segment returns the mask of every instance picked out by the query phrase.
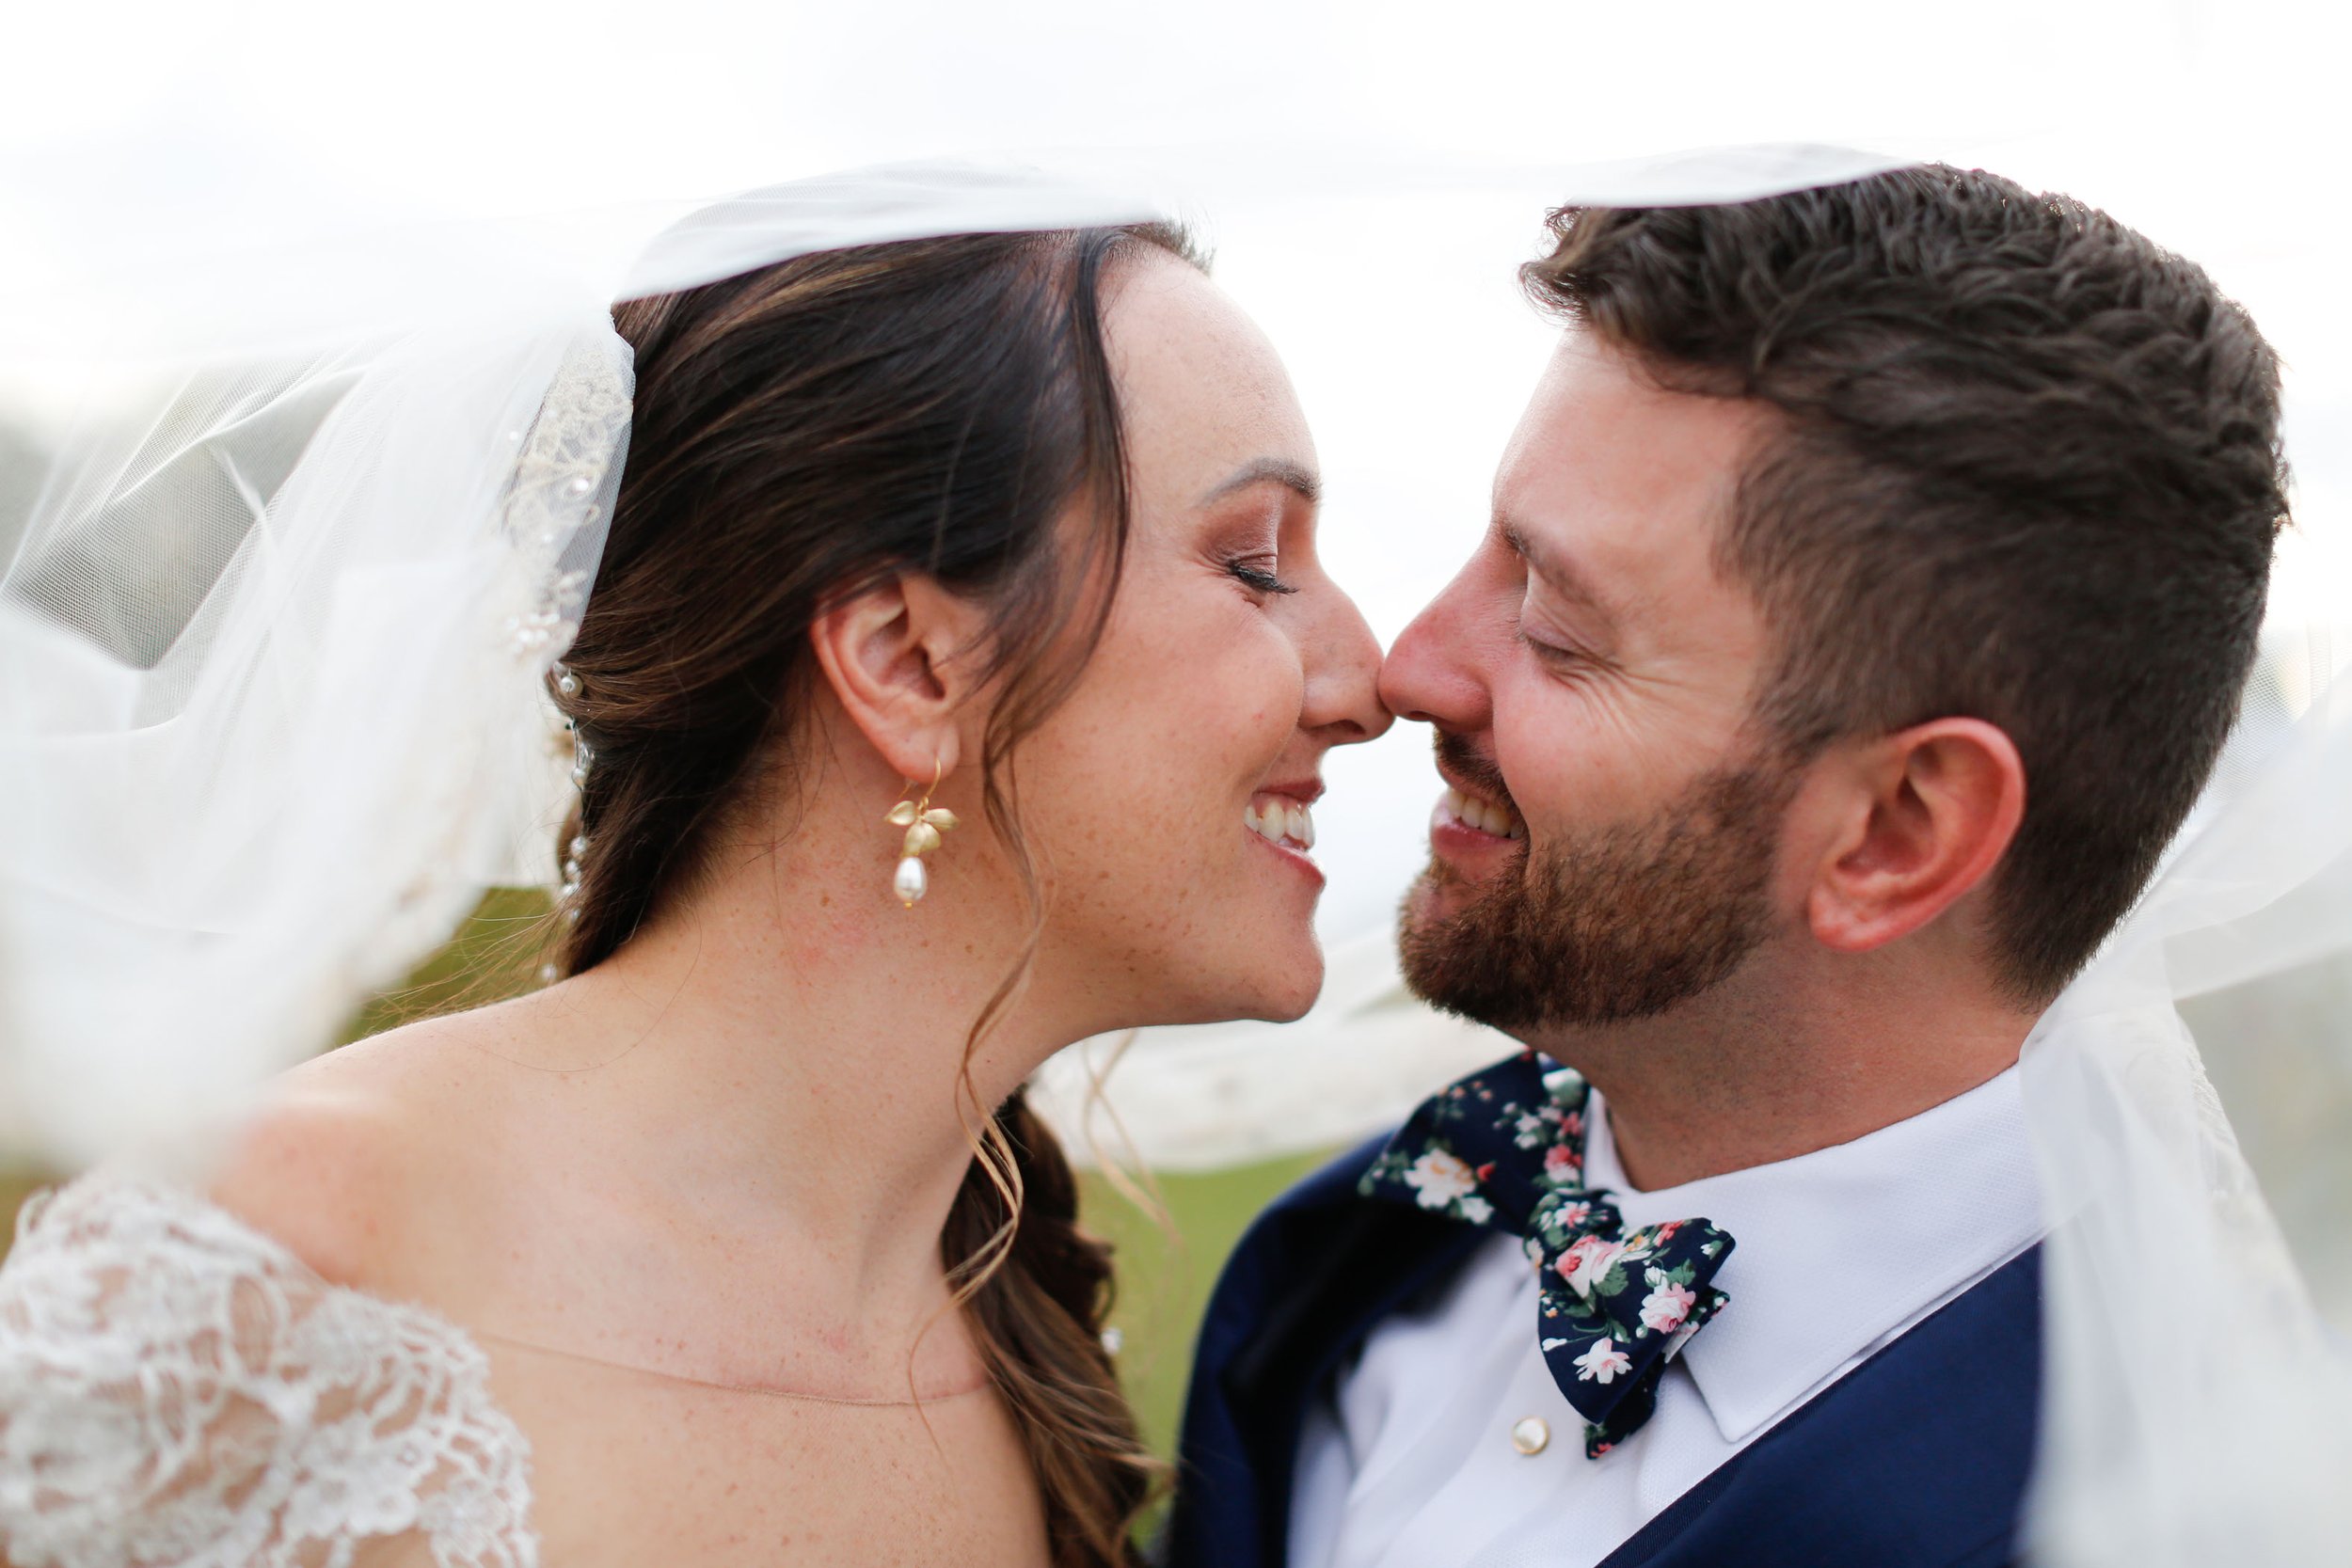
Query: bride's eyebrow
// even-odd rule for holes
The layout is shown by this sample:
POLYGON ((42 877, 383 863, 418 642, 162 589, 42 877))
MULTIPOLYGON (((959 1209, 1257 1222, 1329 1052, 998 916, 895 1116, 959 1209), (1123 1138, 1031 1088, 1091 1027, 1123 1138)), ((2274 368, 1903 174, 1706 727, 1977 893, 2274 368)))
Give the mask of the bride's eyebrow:
POLYGON ((1310 503, 1319 501, 1321 491, 1319 476, 1311 470, 1289 459, 1264 455, 1248 461, 1201 497, 1198 505, 1206 506, 1234 492, 1259 483, 1272 481, 1293 491, 1310 503))

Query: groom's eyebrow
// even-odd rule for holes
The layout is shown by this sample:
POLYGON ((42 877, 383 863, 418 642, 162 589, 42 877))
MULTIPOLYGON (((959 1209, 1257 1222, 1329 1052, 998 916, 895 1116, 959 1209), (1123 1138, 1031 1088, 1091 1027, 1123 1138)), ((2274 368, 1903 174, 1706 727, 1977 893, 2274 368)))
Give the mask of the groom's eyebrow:
POLYGON ((1320 477, 1311 470, 1289 459, 1268 456, 1254 459, 1245 464, 1202 497, 1200 504, 1205 506, 1249 485, 1269 481, 1281 484, 1311 503, 1319 501, 1321 494, 1320 477))
POLYGON ((1498 517, 1496 527, 1504 544, 1558 594, 1581 604, 1607 622, 1614 619, 1611 605, 1568 561, 1550 550, 1517 520, 1507 517, 1498 517))

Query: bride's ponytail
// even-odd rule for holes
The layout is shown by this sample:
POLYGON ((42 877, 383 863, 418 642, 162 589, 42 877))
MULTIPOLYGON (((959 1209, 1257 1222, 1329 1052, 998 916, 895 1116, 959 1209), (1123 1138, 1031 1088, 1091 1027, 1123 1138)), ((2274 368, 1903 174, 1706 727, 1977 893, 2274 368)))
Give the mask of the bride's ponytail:
MULTIPOLYGON (((1100 316, 1104 275, 1124 251, 1147 245, 1188 256, 1182 235, 1156 228, 946 237, 819 254, 679 293, 624 304, 614 322, 636 354, 637 390, 629 452, 597 576, 554 698, 589 749, 580 803, 555 851, 571 884, 555 926, 555 969, 579 974, 616 952, 704 869, 723 818, 789 782, 810 667, 808 626, 833 598, 912 566, 988 608, 994 702, 978 766, 986 816, 1028 881, 1017 816, 1002 785, 1012 749, 1054 709, 1099 640, 1129 527, 1123 443, 1100 316), (1074 539, 1061 521, 1086 500, 1092 529, 1074 539)), ((1162 1469, 1143 1449, 1101 1336, 1111 1279, 1106 1249, 1077 1228, 1075 1182, 1052 1136, 1017 1096, 998 1110, 967 1104, 977 1154, 941 1240, 944 1257, 1003 1396, 1019 1418, 1043 1494, 1057 1568, 1126 1568, 1132 1528, 1162 1469)), ((974 1023, 974 1044, 1025 975, 1025 961, 974 1023)))
MULTIPOLYGON (((995 1266, 977 1275, 966 1306, 998 1386, 1018 1420, 1053 1516, 1057 1565, 1127 1564, 1134 1558, 1129 1538, 1135 1520, 1157 1491, 1167 1468, 1144 1449, 1104 1338, 1113 1289, 1110 1248, 1077 1225, 1077 1181, 1054 1134, 1016 1093, 995 1117, 1020 1196, 1007 1246, 995 1266)), ((953 1271, 987 1255, 1009 1220, 1003 1196, 979 1156, 967 1174, 943 1237, 943 1254, 953 1271)))

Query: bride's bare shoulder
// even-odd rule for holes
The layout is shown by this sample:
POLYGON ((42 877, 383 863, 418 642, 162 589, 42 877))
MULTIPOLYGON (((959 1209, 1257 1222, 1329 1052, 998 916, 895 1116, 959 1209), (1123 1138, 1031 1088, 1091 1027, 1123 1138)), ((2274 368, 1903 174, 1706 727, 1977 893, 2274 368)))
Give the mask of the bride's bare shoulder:
POLYGON ((413 1023, 326 1053, 283 1075, 231 1138, 208 1190, 213 1201, 285 1244, 313 1271, 334 1283, 409 1295, 433 1269, 433 1255, 458 1240, 451 1224, 457 1194, 481 1191, 513 1090, 502 1045, 515 1035, 518 1022, 496 1006, 413 1023))

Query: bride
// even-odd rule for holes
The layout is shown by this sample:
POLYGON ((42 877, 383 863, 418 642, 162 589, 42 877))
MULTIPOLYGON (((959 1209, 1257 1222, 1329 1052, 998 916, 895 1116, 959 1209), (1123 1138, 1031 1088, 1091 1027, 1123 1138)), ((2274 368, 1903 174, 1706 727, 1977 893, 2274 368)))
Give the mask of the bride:
POLYGON ((1077 1228, 1072 1173, 1019 1086, 1059 1046, 1132 1024, 1298 1016, 1320 986, 1311 816, 1326 752, 1381 732, 1373 637, 1317 562, 1314 450, 1277 356, 1165 227, 1136 226, 920 239, 818 253, 617 308, 638 382, 628 451, 594 587, 550 689, 578 736, 580 809, 563 832, 552 983, 520 999, 413 1024, 316 1059, 279 1081, 205 1190, 99 1174, 35 1200, 0 1281, 0 1555, 18 1568, 179 1563, 1116 1564, 1156 1481, 1102 1341, 1106 1250, 1077 1228))

